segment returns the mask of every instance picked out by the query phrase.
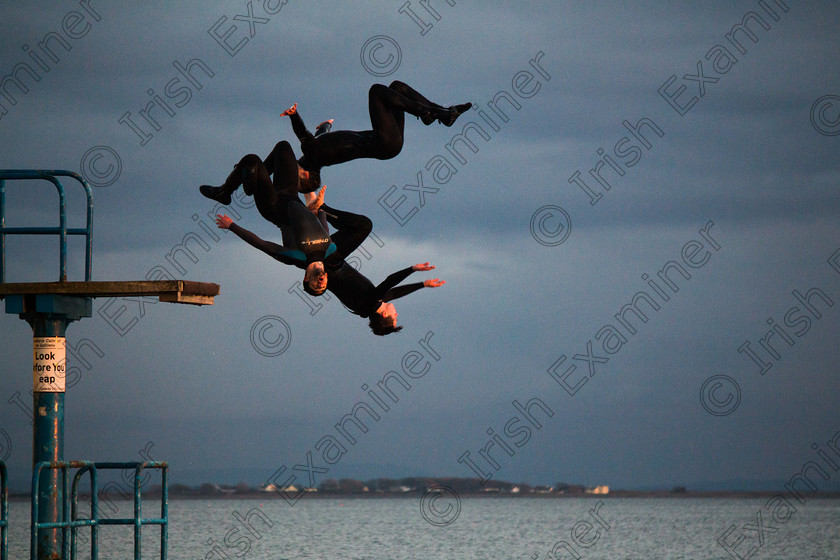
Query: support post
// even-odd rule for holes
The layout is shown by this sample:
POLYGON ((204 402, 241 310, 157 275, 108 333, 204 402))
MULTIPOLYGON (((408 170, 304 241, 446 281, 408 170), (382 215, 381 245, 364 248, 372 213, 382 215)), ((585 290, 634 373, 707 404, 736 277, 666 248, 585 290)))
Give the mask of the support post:
MULTIPOLYGON (((30 324, 33 334, 33 467, 43 461, 51 462, 64 461, 64 407, 66 372, 65 334, 69 323, 92 315, 92 299, 45 294, 33 295, 9 296, 6 300, 6 313, 15 313, 30 324)), ((40 479, 38 491, 39 511, 38 523, 62 521, 64 515, 63 483, 61 469, 46 469, 40 479)), ((38 560, 60 560, 63 542, 60 529, 41 529, 38 533, 38 560)))

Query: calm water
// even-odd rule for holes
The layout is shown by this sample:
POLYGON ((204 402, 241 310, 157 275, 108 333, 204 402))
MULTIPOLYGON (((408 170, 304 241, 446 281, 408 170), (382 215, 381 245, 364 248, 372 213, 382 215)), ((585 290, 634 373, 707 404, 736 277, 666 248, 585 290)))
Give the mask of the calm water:
MULTIPOLYGON (((459 514, 450 525, 432 525, 421 513, 421 498, 369 499, 301 499, 293 508, 282 500, 175 500, 170 502, 169 559, 184 559, 378 559, 511 559, 552 558, 550 553, 555 547, 558 559, 575 558, 569 547, 584 560, 609 559, 733 559, 715 540, 730 526, 737 526, 727 541, 734 546, 740 535, 745 538, 735 549, 743 558, 755 547, 754 559, 840 559, 840 500, 810 499, 804 504, 796 503, 796 511, 780 509, 764 508, 769 499, 697 499, 589 498, 545 499, 463 498, 459 504, 445 496, 425 509, 426 518, 440 524, 459 514), (571 535, 577 526, 577 543, 571 535)), ((123 560, 133 557, 133 530, 129 527, 103 527, 98 558, 123 560)), ((28 558, 28 503, 11 503, 10 558, 28 558)), ((159 528, 143 528, 143 558, 158 558, 159 528)), ((153 516, 160 511, 144 500, 144 516, 153 516)), ((121 503, 113 517, 127 516, 131 508, 121 503)), ((82 544, 79 552, 90 550, 82 544)))

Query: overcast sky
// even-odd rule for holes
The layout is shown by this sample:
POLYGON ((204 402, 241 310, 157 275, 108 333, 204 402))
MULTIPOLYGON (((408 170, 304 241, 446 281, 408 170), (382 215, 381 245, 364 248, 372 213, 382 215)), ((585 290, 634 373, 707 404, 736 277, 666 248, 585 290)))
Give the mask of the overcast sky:
MULTIPOLYGON (((106 3, 95 1, 5 5, 0 92, 0 168, 69 169, 88 177, 94 196, 93 280, 139 280, 162 275, 221 284, 215 306, 197 307, 123 299, 94 299, 92 317, 70 325, 65 449, 66 459, 134 460, 145 454, 170 463, 172 482, 261 483, 283 470, 307 484, 307 453, 317 468, 313 483, 340 477, 462 476, 550 484, 560 481, 622 488, 723 486, 728 481, 787 481, 821 450, 840 459, 837 407, 840 317, 840 39, 840 7, 835 2, 447 2, 287 2, 106 3), (281 111, 295 102, 309 126, 334 117, 334 129, 368 129, 367 92, 372 83, 402 80, 441 104, 475 103, 451 129, 406 118, 404 151, 392 160, 358 160, 322 170, 329 204, 371 217, 375 230, 354 261, 375 284, 397 269, 429 260, 438 268, 410 279, 443 278, 446 286, 420 291, 396 302, 404 331, 382 339, 334 299, 307 300, 293 290, 302 275, 213 226, 213 204, 197 192, 202 183, 220 184, 244 153, 266 154, 282 138, 299 147, 281 111), (367 431, 351 424, 341 420, 355 410, 367 431)), ((0 449, 18 485, 26 489, 31 461, 31 328, 15 315, 0 318, 0 449)), ((58 242, 46 237, 9 237, 6 245, 7 282, 58 280, 58 242)), ((49 183, 7 183, 6 226, 57 224, 57 195, 49 183)), ((241 224, 269 240, 280 236, 244 196, 227 211, 241 224)), ((70 227, 84 224, 83 190, 66 180, 70 227)), ((83 280, 82 243, 70 239, 70 280, 83 280)))

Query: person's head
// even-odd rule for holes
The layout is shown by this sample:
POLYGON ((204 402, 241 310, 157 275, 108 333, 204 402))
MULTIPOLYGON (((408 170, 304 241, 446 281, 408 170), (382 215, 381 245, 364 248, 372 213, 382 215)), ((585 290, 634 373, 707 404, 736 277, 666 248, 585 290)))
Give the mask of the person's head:
POLYGON ((397 326, 397 320, 398 314, 393 304, 389 303, 383 303, 376 311, 369 316, 369 325, 373 333, 379 336, 383 336, 389 334, 402 330, 403 326, 397 326))
POLYGON ((328 278, 322 261, 317 261, 309 264, 305 270, 303 283, 303 288, 305 292, 313 296, 320 296, 326 291, 328 278))
POLYGON ((299 192, 304 193, 315 192, 321 187, 319 175, 306 170, 299 165, 298 167, 299 173, 299 192))

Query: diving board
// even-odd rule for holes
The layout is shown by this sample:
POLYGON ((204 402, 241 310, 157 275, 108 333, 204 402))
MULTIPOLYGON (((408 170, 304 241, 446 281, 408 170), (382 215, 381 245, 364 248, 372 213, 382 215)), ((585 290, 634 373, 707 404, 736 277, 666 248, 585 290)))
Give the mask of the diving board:
POLYGON ((110 297, 156 297, 162 302, 180 303, 198 305, 213 305, 214 297, 220 293, 220 286, 214 283, 180 280, 160 280, 158 281, 106 281, 60 282, 8 283, 0 283, 0 299, 10 296, 22 296, 40 294, 51 294, 87 298, 110 297))
MULTIPOLYGON (((122 521, 135 526, 135 560, 140 558, 139 526, 143 523, 161 522, 161 559, 166 557, 166 528, 168 521, 164 506, 161 519, 143 520, 139 518, 140 506, 138 489, 135 498, 135 519, 73 521, 77 495, 68 496, 67 469, 79 464, 91 472, 91 488, 95 489, 96 469, 119 464, 70 461, 64 460, 64 405, 68 365, 66 359, 66 329, 71 322, 92 316, 92 299, 106 297, 156 297, 162 302, 202 305, 212 305, 220 290, 219 284, 184 280, 128 281, 92 281, 92 227, 93 205, 91 188, 80 174, 64 170, 38 170, 10 169, 0 171, 0 300, 5 300, 6 314, 16 314, 31 326, 33 334, 33 471, 30 560, 69 560, 71 544, 75 552, 75 530, 80 526, 92 527, 91 556, 96 557, 97 525, 122 521), (7 235, 56 235, 60 237, 58 282, 6 282, 6 258, 5 243, 7 235), (59 202, 59 226, 7 227, 6 222, 6 181, 48 181, 57 188, 59 202), (87 199, 85 228, 68 228, 65 192, 60 177, 68 177, 81 184, 87 199), (67 239, 68 235, 85 236, 85 281, 67 281, 67 239)), ((0 536, 5 546, 6 525, 4 519, 0 536)), ((136 465, 137 469, 154 466, 145 463, 136 465)), ((166 497, 166 475, 163 476, 163 490, 166 497)))

